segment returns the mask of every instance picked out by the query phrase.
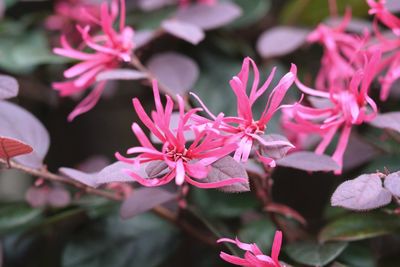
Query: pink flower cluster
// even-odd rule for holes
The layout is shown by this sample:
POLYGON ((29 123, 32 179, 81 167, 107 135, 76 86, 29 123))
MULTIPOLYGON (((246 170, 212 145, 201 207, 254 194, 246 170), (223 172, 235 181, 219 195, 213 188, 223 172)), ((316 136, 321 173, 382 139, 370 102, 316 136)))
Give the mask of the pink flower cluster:
POLYGON ((132 129, 142 146, 129 148, 127 153, 137 155, 130 159, 117 154, 117 158, 122 161, 135 164, 139 170, 146 164, 158 162, 163 162, 169 170, 160 177, 143 177, 137 172, 129 172, 133 179, 146 186, 155 186, 164 185, 174 179, 177 185, 181 185, 185 182, 201 188, 210 188, 221 187, 240 182, 247 182, 241 177, 234 177, 223 181, 206 183, 198 182, 207 177, 210 165, 216 161, 234 152, 234 159, 239 162, 246 162, 252 153, 257 154, 259 159, 267 165, 274 166, 274 160, 261 153, 270 146, 283 145, 293 146, 287 141, 269 141, 262 138, 267 128, 267 124, 278 109, 287 91, 294 82, 296 75, 296 68, 293 64, 290 72, 283 76, 276 87, 271 91, 265 109, 258 120, 254 119, 252 107, 256 100, 266 92, 272 80, 275 70, 271 74, 263 85, 259 89, 259 71, 253 60, 246 58, 239 74, 232 79, 230 83, 233 91, 237 98, 237 117, 224 117, 222 113, 216 116, 212 114, 200 99, 194 95, 200 102, 204 110, 211 118, 206 118, 198 114, 203 109, 197 108, 185 111, 183 99, 178 95, 179 116, 176 122, 172 123, 173 102, 170 97, 166 95, 166 107, 162 106, 157 83, 153 81, 153 87, 156 110, 151 113, 151 117, 146 114, 138 99, 132 100, 136 112, 143 123, 158 140, 163 144, 161 151, 155 148, 138 125, 134 122, 132 129), (249 80, 250 65, 254 72, 254 80, 248 95, 247 88, 249 80))
POLYGON ((236 245, 241 249, 245 251, 244 259, 236 256, 230 255, 224 252, 220 252, 220 257, 224 260, 232 264, 240 266, 249 267, 282 267, 278 259, 281 248, 282 242, 282 231, 276 231, 272 247, 271 256, 264 255, 262 251, 258 247, 256 244, 250 244, 244 243, 238 240, 239 239, 234 240, 225 238, 219 239, 218 242, 225 242, 232 243, 236 245))
POLYGON ((120 0, 120 8, 117 0, 113 0, 110 7, 108 3, 101 4, 101 14, 100 19, 90 15, 90 12, 83 12, 84 16, 98 26, 102 30, 98 33, 92 33, 92 27, 88 25, 83 26, 79 25, 75 26, 80 34, 83 41, 82 45, 77 50, 68 43, 66 35, 61 36, 61 48, 55 48, 54 53, 66 57, 80 61, 80 62, 65 71, 64 76, 70 80, 63 82, 53 83, 54 89, 60 92, 60 96, 69 96, 83 93, 87 89, 94 85, 93 89, 68 117, 70 121, 79 115, 91 109, 98 101, 106 85, 106 81, 101 81, 96 84, 96 77, 100 72, 116 68, 123 62, 129 62, 134 48, 133 38, 134 32, 132 28, 125 25, 125 0, 120 0), (117 31, 113 27, 119 14, 119 27, 117 31), (88 51, 82 52, 87 49, 88 51))

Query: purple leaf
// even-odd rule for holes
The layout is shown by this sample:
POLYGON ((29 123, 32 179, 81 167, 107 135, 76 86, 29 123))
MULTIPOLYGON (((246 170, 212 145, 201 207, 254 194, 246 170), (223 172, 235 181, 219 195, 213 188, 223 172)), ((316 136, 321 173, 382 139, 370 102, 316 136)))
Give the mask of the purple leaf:
MULTIPOLYGON (((139 172, 142 170, 137 170, 130 164, 125 163, 121 162, 116 162, 104 168, 100 171, 95 173, 86 173, 75 169, 69 168, 64 167, 59 169, 60 172, 65 175, 90 187, 97 187, 101 185, 106 183, 119 182, 133 182, 133 179, 127 174, 123 171, 126 169, 137 172, 139 172)), ((141 172, 139 175, 143 175, 141 172)))
POLYGON ((138 0, 138 7, 144 11, 151 11, 162 8, 163 7, 170 4, 172 4, 175 2, 172 0, 138 0))
POLYGON ((214 5, 210 5, 198 4, 191 5, 186 8, 179 9, 176 14, 175 18, 181 21, 195 25, 205 30, 209 30, 221 27, 231 22, 240 16, 242 12, 240 8, 235 4, 231 2, 221 2, 214 5))
POLYGON ((67 206, 71 201, 71 196, 69 192, 63 188, 55 187, 56 188, 51 188, 48 194, 47 199, 48 204, 53 207, 57 208, 61 208, 67 206))
POLYGON ((344 154, 343 163, 343 170, 350 170, 360 166, 363 164, 368 162, 375 158, 379 153, 375 148, 366 142, 362 140, 359 136, 352 134, 350 138, 348 145, 344 154))
POLYGON ((146 78, 148 76, 144 73, 139 71, 127 69, 115 69, 111 70, 103 71, 96 76, 96 81, 111 80, 137 80, 146 78))
POLYGON ((25 195, 25 199, 29 205, 35 208, 42 207, 46 205, 47 203, 47 196, 48 192, 46 191, 49 189, 45 188, 44 188, 32 186, 27 191, 25 195))
POLYGON ((50 142, 49 134, 41 122, 30 113, 24 109, 14 104, 4 101, 0 101, 0 135, 14 138, 28 144, 33 148, 33 152, 27 155, 15 157, 16 161, 24 165, 34 168, 40 168, 49 148, 50 142))
POLYGON ((275 160, 281 159, 281 158, 285 157, 288 151, 294 148, 294 146, 289 142, 287 138, 281 135, 277 134, 271 134, 267 135, 262 135, 263 140, 268 144, 261 146, 261 148, 262 154, 267 156, 275 160))
POLYGON ((167 32, 181 39, 193 44, 193 45, 197 45, 199 42, 203 40, 205 35, 202 29, 195 25, 177 20, 176 19, 173 19, 169 20, 165 20, 162 24, 162 28, 167 32))
MULTIPOLYGON (((244 166, 236 161, 230 156, 227 156, 221 159, 220 159, 212 164, 208 174, 204 181, 207 182, 217 182, 222 181, 233 178, 244 178, 248 179, 248 175, 244 166)), ((230 193, 245 192, 250 191, 250 187, 248 182, 244 183, 237 183, 227 186, 219 188, 218 189, 224 192, 230 193)))
POLYGON ((378 128, 385 128, 400 132, 400 112, 388 112, 390 113, 379 114, 370 124, 378 128))
POLYGON ((0 75, 0 100, 2 99, 6 99, 14 97, 18 95, 19 87, 19 85, 16 79, 10 76, 4 75, 0 75))
MULTIPOLYGON (((180 117, 180 116, 179 112, 173 112, 171 115, 169 129, 172 131, 176 131, 179 125, 180 117)), ((193 133, 194 132, 190 130, 188 131, 184 131, 184 136, 187 142, 188 141, 193 141, 195 138, 195 134, 193 133)), ((156 136, 152 133, 150 133, 150 139, 153 143, 157 144, 161 144, 162 143, 161 140, 159 140, 157 136, 156 136)), ((188 124, 192 123, 191 122, 191 120, 189 118, 188 124)))
POLYGON ((247 172, 251 174, 255 174, 262 177, 265 175, 265 171, 261 164, 257 162, 253 159, 248 159, 246 163, 245 164, 245 168, 247 172))
POLYGON ((133 191, 133 192, 122 204, 120 210, 120 216, 124 219, 128 219, 153 208, 157 206, 172 200, 177 197, 176 193, 167 190, 159 187, 151 187, 145 188, 145 187, 133 191))
POLYGON ((394 196, 399 197, 400 197, 400 172, 396 172, 390 174, 385 178, 384 183, 385 188, 389 190, 394 196))
MULTIPOLYGON (((366 29, 372 31, 373 27, 370 21, 363 19, 352 18, 346 29, 348 31, 356 33, 363 34, 366 29)), ((332 17, 325 20, 325 24, 330 25, 328 26, 334 27, 339 26, 343 21, 343 17, 332 17)))
POLYGON ((392 196, 390 192, 387 189, 383 188, 381 178, 376 174, 365 174, 360 176, 355 179, 347 181, 341 184, 336 190, 331 198, 331 202, 332 206, 338 206, 349 209, 362 211, 363 210, 368 210, 378 208, 388 204, 391 202, 392 196))
POLYGON ((170 52, 156 55, 149 60, 148 65, 149 69, 161 84, 168 88, 172 93, 183 94, 190 90, 196 81, 199 75, 199 69, 196 63, 190 58, 181 54, 170 52))
POLYGON ((168 165, 163 161, 159 160, 157 161, 153 161, 148 164, 145 168, 145 171, 148 177, 153 177, 151 178, 157 177, 163 175, 165 175, 165 171, 167 171, 169 170, 168 165))
POLYGON ((151 30, 142 30, 140 31, 136 31, 133 39, 134 47, 135 50, 149 43, 155 36, 155 31, 151 30))
POLYGON ((396 0, 386 0, 386 7, 390 12, 395 13, 400 12, 400 1, 396 0))
POLYGON ((294 51, 304 44, 306 43, 306 38, 310 31, 304 29, 292 27, 284 26, 279 26, 268 30, 262 33, 257 42, 257 50, 260 55, 265 58, 275 57, 280 56, 286 55, 294 51))
POLYGON ((326 155, 319 155, 315 153, 311 152, 304 151, 302 152, 296 152, 289 155, 277 161, 277 165, 287 167, 289 167, 306 171, 334 171, 340 168, 338 164, 330 157, 326 155))

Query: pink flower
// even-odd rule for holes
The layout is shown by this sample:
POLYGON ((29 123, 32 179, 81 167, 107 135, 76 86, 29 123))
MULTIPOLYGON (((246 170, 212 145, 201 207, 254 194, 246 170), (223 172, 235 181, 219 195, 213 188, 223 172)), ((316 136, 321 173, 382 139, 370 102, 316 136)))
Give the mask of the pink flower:
MULTIPOLYGON (((293 147, 293 145, 284 141, 267 141, 263 139, 263 135, 267 129, 267 126, 274 114, 280 107, 282 101, 286 93, 294 82, 296 76, 297 70, 296 66, 292 64, 290 72, 283 76, 279 82, 269 95, 269 98, 264 110, 258 120, 254 118, 252 107, 256 101, 266 92, 274 76, 276 69, 273 70, 263 85, 259 89, 259 83, 260 77, 258 68, 252 59, 248 57, 243 60, 242 68, 238 75, 234 76, 230 82, 231 87, 237 98, 237 117, 226 117, 222 119, 220 130, 224 132, 228 135, 228 142, 239 144, 234 155, 234 159, 239 162, 246 162, 250 155, 254 144, 257 144, 260 149, 257 153, 261 161, 266 164, 271 166, 275 166, 275 161, 271 158, 262 156, 261 148, 268 148, 268 146, 280 145, 293 147), (249 93, 247 93, 248 82, 249 78, 250 66, 252 67, 254 74, 254 79, 249 93)), ((210 112, 208 110, 198 97, 194 95, 214 121, 217 117, 210 112)))
MULTIPOLYGON (((118 2, 112 1, 111 10, 106 2, 101 5, 101 17, 100 21, 94 21, 102 28, 102 33, 91 36, 90 32, 91 28, 89 25, 82 27, 77 24, 77 28, 81 35, 84 45, 77 49, 72 48, 67 41, 64 35, 61 38, 61 42, 62 48, 55 48, 53 53, 66 57, 82 61, 63 72, 64 76, 72 80, 64 82, 53 83, 54 89, 59 91, 61 96, 68 96, 81 93, 96 83, 96 75, 103 71, 116 68, 122 62, 129 62, 131 59, 131 55, 134 47, 133 40, 134 31, 131 27, 125 26, 125 1, 121 0, 119 27, 119 31, 113 30, 113 25, 117 17, 118 11, 118 2), (90 49, 94 52, 81 52, 86 48, 90 49)), ((71 121, 77 116, 90 110, 98 101, 105 86, 105 80, 96 84, 92 91, 88 95, 73 111, 68 118, 71 121)))
POLYGON ((245 251, 244 259, 236 256, 230 255, 224 252, 220 252, 220 257, 224 260, 232 264, 240 266, 249 267, 281 267, 278 258, 281 249, 282 241, 282 231, 276 231, 273 243, 272 248, 271 256, 264 255, 261 251, 256 244, 249 244, 240 242, 238 239, 234 240, 225 238, 220 239, 216 242, 227 242, 235 244, 241 249, 245 251))
POLYGON ((130 159, 122 156, 117 152, 116 156, 118 160, 136 165, 138 170, 147 164, 152 163, 163 163, 166 168, 166 172, 162 172, 161 177, 144 177, 133 171, 126 171, 132 178, 144 186, 160 186, 168 183, 175 179, 176 184, 180 186, 186 182, 197 187, 204 188, 215 188, 233 184, 239 182, 247 182, 244 178, 233 177, 224 181, 205 183, 200 181, 208 176, 209 165, 231 153, 236 148, 235 144, 224 145, 224 139, 217 130, 222 118, 221 114, 214 123, 201 129, 194 125, 190 122, 192 115, 202 109, 192 109, 185 112, 183 99, 178 95, 179 114, 177 127, 171 127, 172 123, 171 118, 174 104, 172 99, 167 95, 165 109, 161 103, 157 82, 153 80, 153 88, 156 110, 151 113, 151 118, 147 115, 138 99, 133 99, 133 104, 136 112, 143 123, 150 131, 156 137, 162 142, 162 148, 159 150, 155 148, 146 136, 138 124, 133 123, 132 128, 141 145, 128 149, 127 154, 136 154, 136 156, 130 159), (194 140, 186 140, 188 135, 192 136, 194 140), (187 145, 188 141, 192 142, 187 145))
POLYGON ((369 14, 371 15, 375 15, 376 18, 382 23, 392 30, 395 35, 400 36, 400 18, 399 18, 394 15, 389 11, 388 11, 386 7, 385 8, 386 0, 378 0, 378 3, 374 0, 367 0, 367 2, 370 7, 369 14))
MULTIPOLYGON (((313 106, 310 107, 299 104, 294 105, 286 115, 289 119, 284 122, 284 127, 298 133, 315 134, 321 135, 322 139, 316 149, 316 154, 323 154, 328 146, 332 141, 335 134, 339 131, 340 135, 339 140, 332 158, 342 167, 343 156, 346 149, 353 125, 359 125, 365 122, 371 121, 377 114, 377 107, 374 101, 368 95, 368 91, 371 83, 375 77, 380 59, 380 52, 376 51, 369 58, 367 53, 363 53, 365 60, 364 67, 353 74, 353 77, 349 80, 343 79, 341 87, 331 87, 329 92, 324 92, 309 88, 298 81, 296 83, 302 92, 314 98, 309 99, 313 106)), ((341 170, 336 173, 341 173, 341 170)))

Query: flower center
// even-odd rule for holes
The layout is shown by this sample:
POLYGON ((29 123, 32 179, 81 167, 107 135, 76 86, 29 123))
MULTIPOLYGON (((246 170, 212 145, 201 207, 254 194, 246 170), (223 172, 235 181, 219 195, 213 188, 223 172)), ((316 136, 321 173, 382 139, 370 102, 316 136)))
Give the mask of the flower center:
POLYGON ((180 159, 185 162, 189 161, 190 159, 187 154, 188 154, 188 151, 185 147, 183 150, 179 151, 178 150, 176 147, 172 146, 167 148, 166 154, 170 159, 174 161, 178 161, 180 159))
POLYGON ((247 135, 248 134, 263 134, 265 130, 265 125, 261 125, 257 122, 259 121, 251 121, 253 122, 247 125, 240 126, 239 128, 243 133, 247 135))

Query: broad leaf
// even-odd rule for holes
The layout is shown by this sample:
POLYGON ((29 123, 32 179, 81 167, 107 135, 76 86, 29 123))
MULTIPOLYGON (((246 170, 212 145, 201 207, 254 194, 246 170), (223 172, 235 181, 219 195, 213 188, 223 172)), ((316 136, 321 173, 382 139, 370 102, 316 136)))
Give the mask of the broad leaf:
POLYGON ((400 197, 400 172, 396 172, 390 174, 385 178, 384 183, 385 188, 389 190, 394 196, 399 197, 400 197))
POLYGON ((326 155, 319 155, 315 153, 311 152, 295 152, 277 161, 277 165, 280 166, 289 167, 306 171, 334 171, 339 169, 338 164, 330 157, 326 155))
POLYGON ((280 159, 286 156, 287 152, 294 148, 294 146, 290 143, 286 137, 281 135, 275 134, 270 134, 268 135, 262 135, 263 140, 268 144, 266 145, 262 145, 261 148, 262 153, 267 156, 276 160, 280 159))
POLYGON ((162 23, 162 28, 167 32, 181 39, 193 44, 193 45, 197 45, 199 43, 204 39, 205 35, 202 29, 199 27, 195 25, 174 19, 170 19, 172 20, 167 20, 162 23))
POLYGON ((363 213, 349 214, 341 217, 327 224, 321 231, 318 238, 323 242, 332 240, 345 241, 353 241, 366 239, 391 233, 400 230, 400 221, 396 215, 392 215, 376 212, 372 212, 368 213, 363 213))
POLYGON ((188 7, 178 10, 175 17, 179 20, 195 25, 205 30, 209 30, 221 27, 233 21, 241 15, 241 9, 235 4, 231 2, 221 2, 214 5, 195 4, 188 7))
MULTIPOLYGON (((233 178, 244 178, 248 179, 248 176, 245 167, 241 164, 237 162, 230 156, 225 157, 220 159, 212 164, 207 176, 204 180, 206 182, 218 182, 226 180, 233 178)), ((245 183, 237 183, 219 188, 221 191, 230 193, 245 192, 250 191, 249 182, 245 183)))
POLYGON ((332 206, 338 206, 353 210, 368 210, 378 208, 386 205, 390 203, 392 198, 391 193, 387 189, 383 188, 382 181, 380 177, 376 174, 363 174, 355 179, 347 181, 341 184, 335 191, 331 199, 332 206))
POLYGON ((376 127, 381 128, 385 128, 400 132, 400 112, 388 112, 390 113, 379 114, 370 124, 376 127))
POLYGON ((310 31, 304 29, 292 27, 284 26, 277 26, 262 33, 257 42, 257 51, 262 57, 267 58, 276 57, 286 55, 296 50, 304 44, 306 43, 306 38, 310 31))
POLYGON ((272 222, 266 219, 261 219, 257 220, 253 220, 243 226, 240 230, 238 234, 239 239, 243 242, 250 243, 256 243, 263 252, 267 255, 271 249, 271 244, 272 246, 271 240, 273 240, 275 234, 276 228, 272 222))
POLYGON ((11 138, 3 137, 0 136, 0 158, 8 161, 10 159, 17 156, 31 153, 33 151, 32 147, 18 140, 16 140, 11 138))
POLYGON ((133 41, 135 50, 140 48, 152 41, 155 36, 155 31, 151 30, 138 30, 140 31, 136 31, 134 37, 133 41))
POLYGON ((20 204, 10 204, 0 207, 0 235, 8 233, 12 230, 22 227, 26 227, 40 217, 42 212, 40 209, 34 209, 23 203, 24 204, 18 203, 20 204))
POLYGON ((141 188, 134 190, 132 194, 122 203, 120 210, 120 216, 124 219, 128 219, 151 209, 157 206, 170 201, 177 198, 177 193, 171 192, 166 189, 158 187, 150 187, 148 188, 141 188))
POLYGON ((386 8, 390 11, 394 13, 400 12, 400 2, 397 0, 386 0, 386 8))
POLYGON ((238 18, 233 21, 228 27, 231 28, 240 28, 249 26, 252 24, 256 23, 265 17, 269 10, 271 6, 271 1, 261 0, 254 0, 250 1, 246 0, 233 0, 242 10, 242 15, 238 18))
POLYGON ((101 72, 96 76, 96 80, 98 81, 109 80, 137 80, 146 78, 148 76, 144 73, 139 71, 126 69, 112 69, 114 70, 109 70, 101 72))
POLYGON ((154 177, 161 176, 166 174, 165 172, 169 170, 169 168, 165 161, 157 160, 159 161, 153 161, 148 164, 145 168, 145 171, 148 177, 154 177))
POLYGON ((30 113, 24 109, 14 104, 0 100, 0 135, 14 138, 25 143, 30 145, 33 149, 33 152, 29 154, 16 157, 15 160, 20 163, 33 168, 40 168, 49 148, 50 142, 49 134, 41 122, 30 113))
POLYGON ((10 76, 6 75, 0 75, 0 100, 2 99, 6 99, 14 97, 18 95, 19 87, 18 83, 16 79, 10 76))
POLYGON ((339 256, 347 246, 347 243, 343 242, 333 242, 322 244, 315 242, 308 241, 304 242, 304 241, 288 245, 285 250, 290 258, 295 261, 304 264, 312 266, 325 266, 339 256))
POLYGON ((139 8, 145 11, 152 11, 163 7, 169 4, 171 4, 174 2, 170 0, 138 0, 137 3, 139 8))
POLYGON ((170 93, 175 94, 184 94, 191 89, 198 78, 199 72, 197 64, 190 58, 184 55, 172 52, 157 54, 150 59, 147 65, 150 71, 157 79, 159 83, 160 83, 168 89, 170 93))

